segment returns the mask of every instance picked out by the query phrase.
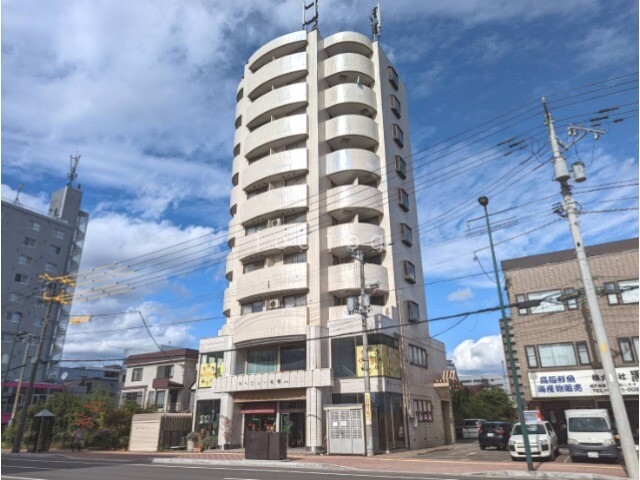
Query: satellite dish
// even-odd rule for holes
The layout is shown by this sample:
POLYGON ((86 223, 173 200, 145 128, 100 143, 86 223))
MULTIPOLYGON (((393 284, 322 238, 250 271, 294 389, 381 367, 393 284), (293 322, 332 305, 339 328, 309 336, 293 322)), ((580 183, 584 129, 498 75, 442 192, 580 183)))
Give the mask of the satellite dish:
POLYGON ((63 381, 64 380, 68 377, 68 372, 63 372, 60 377, 63 381))

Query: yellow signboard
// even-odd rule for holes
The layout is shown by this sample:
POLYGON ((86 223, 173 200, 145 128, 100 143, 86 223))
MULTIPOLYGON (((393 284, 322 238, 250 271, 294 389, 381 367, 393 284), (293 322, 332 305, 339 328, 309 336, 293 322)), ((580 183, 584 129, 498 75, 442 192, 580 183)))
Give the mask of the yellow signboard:
MULTIPOLYGON (((369 372, 371 376, 385 376, 401 378, 400 361, 400 355, 398 349, 380 344, 369 345, 369 372)), ((364 377, 364 369, 362 356, 363 346, 356 346, 357 373, 358 377, 364 377)))
POLYGON ((198 388, 208 388, 212 386, 213 380, 215 378, 222 376, 224 370, 222 361, 219 361, 219 364, 211 363, 201 364, 199 373, 198 388))

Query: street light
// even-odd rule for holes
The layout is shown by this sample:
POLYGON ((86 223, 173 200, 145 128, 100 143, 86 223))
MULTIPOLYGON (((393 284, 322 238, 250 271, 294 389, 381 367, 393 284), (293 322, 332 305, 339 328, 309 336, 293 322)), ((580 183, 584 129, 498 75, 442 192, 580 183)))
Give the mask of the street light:
POLYGON ((484 209, 485 217, 489 239, 497 290, 501 312, 501 321, 506 340, 509 366, 514 387, 515 398, 518 411, 523 438, 528 471, 534 471, 529 440, 524 413, 515 364, 513 357, 513 352, 510 335, 499 277, 497 264, 487 206, 489 202, 488 196, 478 197, 478 201, 484 209))

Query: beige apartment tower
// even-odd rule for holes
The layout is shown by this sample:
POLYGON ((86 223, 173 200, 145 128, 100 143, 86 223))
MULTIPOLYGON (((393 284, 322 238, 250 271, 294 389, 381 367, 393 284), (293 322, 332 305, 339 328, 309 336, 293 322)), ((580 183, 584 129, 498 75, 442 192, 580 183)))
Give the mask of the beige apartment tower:
POLYGON ((241 445, 248 430, 287 431, 289 447, 305 447, 311 451, 322 451, 340 426, 326 423, 327 407, 364 403, 364 380, 362 356, 363 317, 347 311, 348 297, 361 297, 361 262, 355 260, 352 252, 363 252, 364 281, 370 304, 367 322, 375 444, 377 449, 420 448, 452 442, 448 386, 433 386, 446 368, 444 344, 429 337, 424 289, 405 87, 378 43, 354 32, 343 32, 324 38, 317 31, 289 33, 262 46, 248 60, 237 93, 228 243, 230 250, 225 269, 229 285, 224 294, 225 324, 217 337, 201 340, 195 428, 219 430, 219 444, 241 445))

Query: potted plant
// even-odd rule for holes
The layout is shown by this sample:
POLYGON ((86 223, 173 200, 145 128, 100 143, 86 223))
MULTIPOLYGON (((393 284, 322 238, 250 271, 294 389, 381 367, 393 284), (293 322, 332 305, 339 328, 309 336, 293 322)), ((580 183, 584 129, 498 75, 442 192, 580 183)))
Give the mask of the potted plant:
POLYGON ((233 436, 233 432, 234 426, 232 421, 229 417, 222 416, 220 419, 220 431, 222 435, 224 440, 223 449, 230 449, 231 443, 233 436))
POLYGON ((201 440, 201 444, 203 451, 217 448, 218 440, 218 439, 217 435, 207 435, 201 440))
POLYGON ((189 432, 186 436, 187 446, 187 451, 192 452, 194 451, 196 442, 198 441, 198 436, 197 432, 191 431, 193 432, 189 432))

